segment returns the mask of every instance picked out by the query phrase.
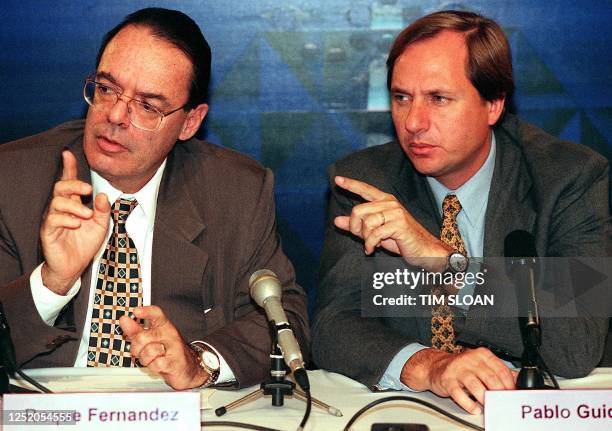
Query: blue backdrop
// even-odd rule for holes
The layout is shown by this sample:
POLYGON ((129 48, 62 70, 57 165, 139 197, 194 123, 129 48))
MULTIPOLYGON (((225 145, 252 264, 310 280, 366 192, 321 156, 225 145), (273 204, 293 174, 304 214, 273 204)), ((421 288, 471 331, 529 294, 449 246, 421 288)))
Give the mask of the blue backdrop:
POLYGON ((586 144, 610 158, 612 138, 612 63, 610 59, 612 4, 608 1, 565 0, 546 2, 535 0, 450 2, 415 0, 320 0, 130 1, 66 1, 4 0, 1 5, 0 93, 4 101, 0 106, 0 143, 38 132, 64 121, 84 115, 86 105, 81 96, 83 79, 94 70, 95 57, 101 37, 127 14, 142 7, 159 6, 180 9, 193 17, 203 30, 213 50, 213 71, 209 117, 200 135, 216 143, 248 153, 275 171, 279 227, 285 250, 295 264, 300 283, 312 293, 316 283, 316 270, 323 237, 327 187, 325 171, 329 164, 348 153, 393 139, 393 131, 387 107, 384 60, 393 37, 412 20, 432 11, 448 8, 475 10, 495 19, 504 27, 511 41, 517 88, 515 100, 518 115, 556 135, 586 144))

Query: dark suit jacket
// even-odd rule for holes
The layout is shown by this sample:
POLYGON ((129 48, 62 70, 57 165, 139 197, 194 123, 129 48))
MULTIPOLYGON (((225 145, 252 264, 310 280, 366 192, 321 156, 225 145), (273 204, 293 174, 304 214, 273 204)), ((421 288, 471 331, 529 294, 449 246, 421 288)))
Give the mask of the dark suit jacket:
MULTIPOLYGON (((395 196, 408 211, 434 235, 439 235, 441 219, 425 177, 416 172, 397 142, 358 151, 330 167, 331 192, 328 225, 320 269, 320 282, 313 323, 313 358, 318 366, 345 374, 371 386, 378 382, 392 359, 405 345, 414 342, 431 345, 430 319, 425 317, 398 317, 362 318, 360 310, 360 287, 367 276, 371 280, 372 274, 366 272, 367 261, 361 240, 333 227, 333 216, 350 214, 352 207, 361 202, 357 197, 333 186, 333 176, 338 175, 359 179, 395 196)), ((485 219, 484 256, 504 256, 504 237, 512 231, 519 229, 534 233, 539 256, 605 256, 603 243, 605 225, 602 221, 608 217, 608 163, 603 157, 582 146, 560 141, 538 129, 520 122, 513 116, 507 115, 495 131, 497 146, 496 160, 485 219)), ((585 317, 569 319, 544 319, 541 323, 544 340, 541 352, 549 367, 555 374, 570 377, 586 375, 601 359, 607 326, 606 318, 585 317)), ((458 322, 458 339, 470 345, 488 345, 516 357, 523 351, 516 318, 503 318, 488 314, 486 307, 471 307, 466 319, 458 322)))
MULTIPOLYGON (((233 151, 193 139, 177 143, 169 155, 159 191, 153 237, 151 303, 160 306, 178 328, 185 341, 200 339, 214 345, 228 362, 241 386, 251 385, 267 378, 269 373, 269 352, 271 341, 264 313, 250 299, 248 285, 249 276, 258 269, 268 268, 277 273, 283 285, 283 303, 302 347, 308 347, 308 327, 305 294, 296 283, 293 267, 283 253, 276 231, 272 173, 254 161, 233 151)), ((53 185, 61 175, 61 151, 65 146, 77 156, 79 178, 90 183, 90 174, 82 149, 83 121, 74 121, 38 135, 0 146, 0 298, 11 326, 19 363, 50 347, 59 335, 72 335, 76 340, 67 342, 52 353, 35 359, 28 367, 73 366, 85 319, 91 271, 83 273, 81 290, 52 328, 40 319, 31 295, 29 280, 32 270, 43 261, 39 240, 39 231, 44 212, 49 203, 53 185), (74 325, 76 332, 62 329, 74 325)))

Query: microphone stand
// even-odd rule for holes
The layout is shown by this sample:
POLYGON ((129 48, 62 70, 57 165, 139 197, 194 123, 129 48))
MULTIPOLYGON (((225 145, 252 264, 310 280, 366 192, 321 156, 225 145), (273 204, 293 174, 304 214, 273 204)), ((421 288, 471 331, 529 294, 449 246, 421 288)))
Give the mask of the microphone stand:
POLYGON ((538 308, 535 291, 535 287, 536 283, 533 268, 529 269, 530 300, 532 307, 526 307, 527 316, 518 316, 520 330, 524 348, 521 360, 521 369, 518 376, 516 385, 517 389, 557 389, 559 388, 555 378, 548 370, 540 354, 539 349, 541 345, 541 332, 539 322, 538 308), (544 366, 555 386, 545 385, 543 372, 540 368, 540 363, 544 366))
POLYGON ((525 318, 518 317, 521 322, 521 333, 523 340, 523 344, 524 348, 521 360, 521 369, 518 376, 516 385, 518 389, 544 389, 549 388, 544 382, 543 374, 539 367, 539 358, 540 334, 539 327, 525 324, 521 321, 525 318))
MULTIPOLYGON (((272 395, 272 405, 276 407, 280 407, 284 405, 284 397, 294 395, 299 399, 306 402, 307 396, 303 391, 297 388, 295 383, 285 378, 287 371, 281 351, 277 341, 277 332, 275 329, 270 356, 270 370, 271 378, 261 383, 260 388, 246 395, 231 403, 216 409, 215 412, 216 416, 222 416, 228 411, 256 400, 266 395, 272 395)), ((323 410, 334 416, 341 417, 342 414, 340 410, 312 397, 312 403, 323 410)))

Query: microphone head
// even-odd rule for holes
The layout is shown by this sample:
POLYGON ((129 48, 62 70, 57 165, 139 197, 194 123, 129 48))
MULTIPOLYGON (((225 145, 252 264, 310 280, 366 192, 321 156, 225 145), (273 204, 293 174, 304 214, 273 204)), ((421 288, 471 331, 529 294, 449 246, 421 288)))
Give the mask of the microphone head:
POLYGON ((535 244, 535 239, 532 234, 524 230, 515 230, 507 235, 504 241, 504 255, 507 257, 537 257, 537 254, 535 244))
POLYGON ((536 283, 539 276, 539 263, 537 259, 537 255, 534 236, 529 232, 522 230, 515 230, 508 234, 504 241, 504 256, 511 259, 505 259, 505 268, 507 276, 516 284, 523 284, 526 282, 521 278, 527 275, 524 271, 529 269, 533 270, 536 283))
POLYGON ((266 269, 255 271, 250 277, 249 282, 250 294, 252 298, 259 306, 263 307, 266 300, 271 297, 277 297, 280 301, 282 294, 282 289, 281 284, 277 276, 273 271, 266 269))

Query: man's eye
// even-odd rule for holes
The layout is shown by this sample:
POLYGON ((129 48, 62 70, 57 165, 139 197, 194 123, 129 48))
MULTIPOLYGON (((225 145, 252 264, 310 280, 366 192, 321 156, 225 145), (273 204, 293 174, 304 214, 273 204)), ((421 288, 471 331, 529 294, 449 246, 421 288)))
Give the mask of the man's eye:
POLYGON ((100 84, 97 85, 99 91, 103 94, 108 94, 112 92, 113 91, 110 87, 100 84))
POLYGON ((143 110, 148 113, 156 113, 157 111, 151 104, 144 102, 140 102, 140 104, 143 110))
POLYGON ((397 102, 402 103, 408 102, 410 100, 408 96, 404 94, 395 93, 393 97, 397 102))
POLYGON ((435 104, 442 105, 447 104, 449 100, 447 97, 439 95, 434 95, 432 96, 432 100, 435 104))

